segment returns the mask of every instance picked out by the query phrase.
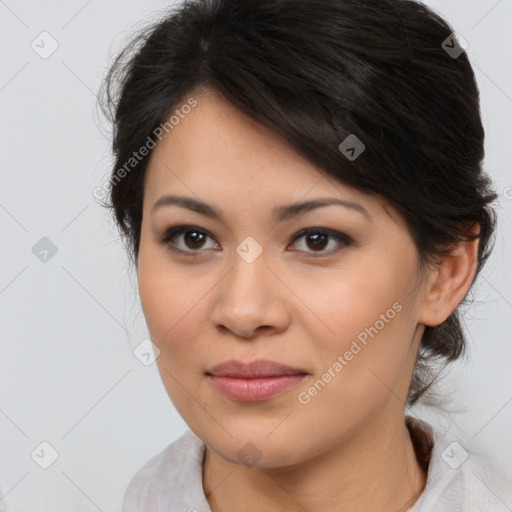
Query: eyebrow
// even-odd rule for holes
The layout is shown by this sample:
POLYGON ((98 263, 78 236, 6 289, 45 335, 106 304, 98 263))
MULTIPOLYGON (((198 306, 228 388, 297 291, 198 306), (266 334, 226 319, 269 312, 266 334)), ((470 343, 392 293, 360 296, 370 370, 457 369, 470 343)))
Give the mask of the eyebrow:
MULTIPOLYGON (((300 215, 321 207, 332 205, 339 205, 351 210, 356 211, 364 215, 371 221, 371 216, 367 210, 360 204, 347 200, 335 198, 318 198, 307 201, 274 207, 272 211, 272 218, 277 222, 283 221, 292 217, 300 215)), ((200 200, 190 197, 171 195, 164 195, 156 201, 151 210, 152 214, 157 210, 165 206, 176 205, 193 211, 211 218, 217 219, 224 222, 224 216, 218 209, 200 200)))

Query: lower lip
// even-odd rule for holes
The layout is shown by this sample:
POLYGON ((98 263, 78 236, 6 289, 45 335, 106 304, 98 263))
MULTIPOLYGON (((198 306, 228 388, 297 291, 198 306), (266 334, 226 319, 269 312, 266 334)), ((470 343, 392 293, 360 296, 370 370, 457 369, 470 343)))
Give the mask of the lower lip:
POLYGON ((223 376, 213 376, 209 375, 209 378, 219 391, 227 397, 236 401, 244 401, 249 402, 266 400, 283 392, 295 386, 304 379, 306 375, 302 374, 297 374, 293 375, 288 375, 246 379, 223 376))

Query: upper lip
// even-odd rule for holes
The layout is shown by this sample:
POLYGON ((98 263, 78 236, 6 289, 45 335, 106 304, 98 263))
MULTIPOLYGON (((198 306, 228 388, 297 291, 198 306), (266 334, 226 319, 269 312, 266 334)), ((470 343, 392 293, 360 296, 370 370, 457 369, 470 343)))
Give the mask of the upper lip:
POLYGON ((300 374, 309 374, 306 370, 289 366, 275 361, 267 360, 257 360, 247 363, 235 360, 230 360, 221 363, 215 366, 206 372, 208 375, 219 376, 223 376, 243 378, 260 377, 259 378, 276 376, 300 374))

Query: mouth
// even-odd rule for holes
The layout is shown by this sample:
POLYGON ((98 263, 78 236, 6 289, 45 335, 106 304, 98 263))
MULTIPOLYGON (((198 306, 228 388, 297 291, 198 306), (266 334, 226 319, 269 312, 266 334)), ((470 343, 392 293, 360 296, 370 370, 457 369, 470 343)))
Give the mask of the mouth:
POLYGON ((215 366, 205 373, 216 389, 230 400, 250 402, 267 400, 281 393, 294 387, 310 374, 305 369, 292 367, 278 362, 266 360, 259 360, 248 363, 244 363, 240 361, 230 360, 215 366))

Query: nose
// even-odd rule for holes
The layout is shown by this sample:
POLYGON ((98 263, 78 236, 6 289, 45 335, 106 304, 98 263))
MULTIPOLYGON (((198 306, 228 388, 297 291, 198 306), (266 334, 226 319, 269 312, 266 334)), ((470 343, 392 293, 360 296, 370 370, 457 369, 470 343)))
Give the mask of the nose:
POLYGON ((290 320, 290 315, 286 305, 286 295, 291 293, 286 286, 278 277, 278 272, 270 268, 266 259, 261 255, 254 261, 249 263, 237 254, 233 258, 233 266, 215 288, 215 304, 212 311, 211 320, 214 326, 221 331, 229 332, 238 337, 246 339, 251 339, 264 332, 268 335, 281 332, 287 328, 290 320))

